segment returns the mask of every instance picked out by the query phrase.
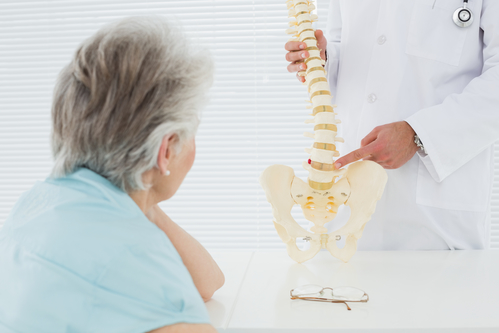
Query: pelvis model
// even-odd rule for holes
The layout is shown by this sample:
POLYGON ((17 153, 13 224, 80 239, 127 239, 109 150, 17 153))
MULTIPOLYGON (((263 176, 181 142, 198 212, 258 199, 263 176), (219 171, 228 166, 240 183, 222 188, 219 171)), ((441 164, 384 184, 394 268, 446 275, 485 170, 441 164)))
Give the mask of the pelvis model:
POLYGON ((303 61, 307 64, 307 70, 298 74, 305 77, 311 99, 312 119, 305 122, 315 124, 313 133, 304 134, 314 140, 312 147, 305 150, 311 155, 309 161, 302 164, 309 173, 307 183, 296 177, 292 168, 282 165, 272 165, 263 172, 260 178, 260 182, 273 209, 274 225, 282 241, 286 244, 288 253, 291 258, 300 263, 312 258, 322 249, 328 249, 333 256, 347 262, 357 250, 357 240, 361 237, 366 224, 374 212, 377 201, 381 198, 387 179, 385 170, 375 162, 367 161, 356 162, 345 168, 337 170, 333 167, 335 157, 340 156, 335 147, 337 142, 344 142, 337 135, 337 125, 341 122, 336 119, 329 86, 312 24, 318 17, 310 13, 315 7, 310 1, 298 0, 287 0, 289 16, 294 18, 290 23, 291 28, 286 31, 294 35, 293 40, 305 42, 310 56, 303 61), (334 219, 340 205, 350 206, 351 215, 346 224, 339 229, 328 234, 324 224, 334 219), (307 220, 314 223, 309 232, 302 228, 291 215, 291 210, 294 205, 300 205, 307 220), (297 238, 303 238, 311 242, 308 250, 300 250, 295 243, 297 238), (337 247, 337 241, 346 238, 343 248, 337 247))

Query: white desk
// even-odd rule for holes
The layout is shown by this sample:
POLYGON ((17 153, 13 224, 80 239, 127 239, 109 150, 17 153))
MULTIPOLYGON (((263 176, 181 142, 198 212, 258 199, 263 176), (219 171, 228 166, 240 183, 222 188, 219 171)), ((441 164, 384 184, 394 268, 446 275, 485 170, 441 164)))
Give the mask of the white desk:
POLYGON ((358 252, 354 256, 349 263, 344 264, 326 252, 321 252, 314 258, 302 264, 297 264, 283 252, 228 253, 216 252, 212 253, 226 275, 226 285, 216 292, 213 298, 207 305, 214 326, 221 332, 237 333, 246 332, 351 332, 499 332, 499 251, 358 252), (348 303, 353 310, 348 312, 344 304, 312 302, 289 299, 289 291, 293 288, 305 284, 316 284, 333 287, 347 285, 357 287, 367 292, 370 298, 369 303, 348 303))

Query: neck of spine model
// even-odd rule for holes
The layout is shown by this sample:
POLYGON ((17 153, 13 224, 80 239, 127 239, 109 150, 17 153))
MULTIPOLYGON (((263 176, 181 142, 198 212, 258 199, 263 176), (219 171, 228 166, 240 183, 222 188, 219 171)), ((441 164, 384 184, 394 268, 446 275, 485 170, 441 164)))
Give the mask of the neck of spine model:
POLYGON ((305 78, 305 84, 309 90, 313 120, 307 120, 306 123, 314 123, 314 133, 307 133, 303 135, 314 139, 313 147, 304 150, 311 155, 309 160, 303 163, 304 168, 309 171, 308 183, 310 187, 316 190, 327 190, 331 188, 339 174, 334 168, 334 158, 339 156, 336 146, 336 142, 344 142, 342 138, 337 137, 337 125, 341 122, 335 118, 334 107, 331 102, 332 98, 324 67, 324 61, 321 57, 312 23, 317 20, 317 15, 311 13, 315 8, 311 1, 298 0, 288 0, 287 4, 289 12, 289 17, 293 17, 297 20, 290 21, 291 28, 286 31, 290 34, 295 34, 292 40, 306 43, 309 56, 304 61, 307 66, 307 70, 297 73, 305 78))

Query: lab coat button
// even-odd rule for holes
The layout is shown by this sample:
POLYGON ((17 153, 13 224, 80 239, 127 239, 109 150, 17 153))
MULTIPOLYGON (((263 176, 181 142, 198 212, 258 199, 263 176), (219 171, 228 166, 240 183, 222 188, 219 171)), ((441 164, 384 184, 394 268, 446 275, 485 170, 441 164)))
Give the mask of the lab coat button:
POLYGON ((374 94, 369 94, 367 97, 368 104, 369 103, 373 103, 377 100, 377 96, 374 94))
POLYGON ((382 35, 378 37, 377 42, 379 45, 383 45, 386 41, 386 37, 383 35, 382 35))

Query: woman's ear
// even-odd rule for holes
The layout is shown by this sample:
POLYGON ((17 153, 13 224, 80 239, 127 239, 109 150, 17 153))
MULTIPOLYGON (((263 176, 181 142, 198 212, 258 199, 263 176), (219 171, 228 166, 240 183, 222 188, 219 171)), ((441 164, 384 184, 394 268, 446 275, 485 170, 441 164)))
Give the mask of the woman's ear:
POLYGON ((174 158, 175 153, 173 148, 174 144, 177 139, 177 135, 172 135, 168 136, 164 136, 161 144, 157 158, 157 165, 159 169, 161 174, 164 175, 167 173, 168 167, 171 162, 172 158, 174 158))

